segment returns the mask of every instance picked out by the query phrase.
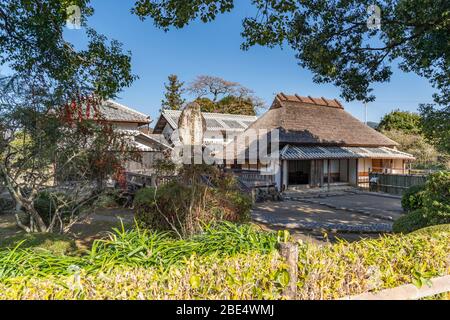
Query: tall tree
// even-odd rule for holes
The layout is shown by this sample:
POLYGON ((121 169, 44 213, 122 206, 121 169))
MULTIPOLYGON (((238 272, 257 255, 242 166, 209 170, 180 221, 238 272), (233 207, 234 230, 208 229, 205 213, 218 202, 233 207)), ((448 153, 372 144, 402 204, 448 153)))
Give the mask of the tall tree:
POLYGON ((0 66, 8 66, 14 75, 0 78, 0 181, 7 189, 11 196, 26 214, 25 222, 17 219, 19 225, 27 231, 49 232, 57 230, 63 232, 75 221, 80 208, 93 198, 97 190, 89 188, 93 180, 99 181, 109 174, 120 163, 127 144, 127 138, 118 136, 100 117, 95 121, 82 121, 91 108, 97 108, 103 99, 113 97, 136 78, 131 72, 131 58, 129 53, 123 53, 121 45, 118 41, 110 41, 87 26, 87 17, 93 13, 88 0, 0 0, 0 66), (87 37, 87 44, 84 50, 78 50, 62 36, 66 22, 73 14, 72 5, 79 7, 81 26, 87 37), (84 182, 56 192, 48 187, 55 181, 71 177, 84 182), (43 193, 48 191, 52 193, 49 210, 40 211, 37 207, 43 193))
POLYGON ((419 114, 405 111, 401 111, 397 109, 397 110, 391 112, 385 115, 380 122, 377 129, 386 131, 393 130, 400 130, 406 133, 420 134, 421 130, 421 118, 419 114))
POLYGON ((162 109, 177 110, 181 109, 182 105, 185 103, 185 99, 182 98, 182 95, 185 91, 183 87, 184 86, 184 82, 179 81, 178 76, 174 74, 168 75, 168 83, 165 83, 165 87, 166 91, 165 95, 165 99, 162 100, 162 109))
POLYGON ((440 109, 431 104, 422 104, 420 108, 422 119, 421 123, 422 125, 422 130, 426 137, 437 147, 440 152, 446 153, 450 155, 450 104, 440 109))
POLYGON ((203 112, 224 113, 251 115, 255 115, 259 108, 264 107, 264 103, 260 98, 256 97, 253 91, 236 82, 229 81, 216 76, 200 75, 187 87, 189 92, 196 97, 196 102, 200 105, 203 112))
MULTIPOLYGON (((384 1, 362 0, 358 1, 338 0, 304 0, 300 1, 284 0, 277 1, 267 0, 253 0, 254 14, 244 18, 242 35, 245 39, 241 47, 246 50, 255 45, 261 45, 270 47, 288 45, 294 50, 300 65, 312 71, 314 75, 313 80, 318 83, 332 83, 341 88, 341 96, 347 101, 356 100, 368 102, 374 100, 372 84, 379 82, 386 82, 390 80, 394 64, 398 64, 399 69, 408 72, 413 72, 428 79, 435 89, 434 99, 437 105, 429 105, 421 107, 423 120, 427 136, 443 151, 450 153, 449 139, 450 135, 449 121, 450 105, 450 0, 388 0, 384 1)), ((170 27, 181 28, 198 19, 205 23, 214 20, 218 15, 231 11, 234 7, 235 0, 137 0, 133 11, 141 20, 150 17, 154 20, 155 25, 167 31, 170 27)))
POLYGON ((196 77, 196 79, 190 83, 188 88, 188 92, 196 96, 196 98, 201 98, 209 96, 215 104, 219 98, 228 95, 233 94, 237 88, 242 86, 239 83, 235 82, 228 81, 216 76, 201 75, 196 77))
MULTIPOLYGON (((409 72, 414 72, 429 79, 439 92, 435 97, 438 102, 450 102, 450 79, 448 75, 450 62, 449 40, 450 22, 450 4, 448 0, 398 0, 376 1, 368 0, 354 1, 340 0, 332 1, 324 0, 282 1, 260 0, 253 0, 255 15, 243 18, 243 48, 247 49, 253 45, 274 46, 287 44, 295 51, 301 65, 312 70, 316 82, 330 82, 342 88, 342 96, 347 100, 373 101, 371 83, 388 81, 392 73, 392 62, 399 62, 400 69, 409 72), (375 4, 375 10, 370 9, 375 4)), ((155 25, 168 31, 170 27, 181 28, 198 18, 205 23, 214 20, 219 14, 231 11, 234 7, 234 0, 188 0, 184 1, 170 0, 137 0, 133 12, 142 19, 149 17, 153 18, 155 25)))

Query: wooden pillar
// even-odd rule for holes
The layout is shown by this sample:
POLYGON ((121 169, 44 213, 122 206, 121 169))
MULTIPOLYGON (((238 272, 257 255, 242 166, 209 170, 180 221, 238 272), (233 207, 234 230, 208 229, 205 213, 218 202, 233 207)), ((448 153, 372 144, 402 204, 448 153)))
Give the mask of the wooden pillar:
POLYGON ((281 256, 285 261, 288 268, 287 273, 288 271, 289 277, 289 281, 287 285, 283 290, 283 295, 285 299, 290 300, 295 300, 297 293, 298 270, 298 266, 299 250, 297 243, 279 243, 278 248, 281 256))
POLYGON ((320 174, 319 180, 320 178, 319 182, 319 186, 322 187, 323 187, 324 181, 324 164, 323 160, 319 160, 318 162, 320 166, 319 169, 319 176, 320 174))
POLYGON ((359 187, 359 182, 358 171, 359 163, 359 159, 356 159, 356 187, 359 187))
POLYGON ((331 174, 331 160, 329 159, 327 160, 328 168, 328 173, 327 171, 328 179, 328 191, 330 190, 330 186, 331 174))
POLYGON ((351 184, 350 183, 350 179, 349 181, 350 176, 349 173, 350 175, 349 171, 350 173, 350 168, 349 163, 350 159, 347 159, 347 183, 351 184))

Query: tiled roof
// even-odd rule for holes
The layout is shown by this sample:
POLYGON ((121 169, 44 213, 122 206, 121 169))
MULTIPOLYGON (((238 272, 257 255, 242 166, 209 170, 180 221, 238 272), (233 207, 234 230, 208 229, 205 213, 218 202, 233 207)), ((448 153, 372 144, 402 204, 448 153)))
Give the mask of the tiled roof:
POLYGON ((302 97, 297 95, 293 95, 278 94, 269 110, 248 128, 250 129, 265 129, 269 130, 276 129, 280 129, 280 142, 294 144, 314 144, 348 146, 369 146, 373 147, 384 146, 394 146, 399 145, 379 132, 366 125, 345 111, 340 101, 322 98, 302 97))
POLYGON ((347 159, 351 158, 356 159, 360 158, 385 159, 399 159, 414 160, 415 158, 410 154, 386 147, 371 148, 355 147, 331 147, 309 146, 296 146, 286 145, 280 153, 282 159, 287 160, 304 160, 327 159, 347 159))
POLYGON ((151 122, 150 117, 147 115, 138 111, 123 105, 111 100, 104 102, 100 107, 100 115, 106 120, 114 122, 131 122, 136 123, 147 124, 151 122))
MULTIPOLYGON (((207 130, 210 131, 244 131, 249 125, 257 120, 256 116, 239 115, 233 114, 211 113, 207 113, 203 112, 202 114, 206 121, 207 130)), ((173 129, 178 129, 178 121, 182 111, 176 110, 163 110, 160 117, 165 119, 173 129)), ((155 127, 155 131, 162 130, 162 128, 158 128, 158 123, 155 127)))
POLYGON ((141 151, 160 151, 166 149, 172 149, 169 142, 166 140, 162 134, 146 134, 138 130, 115 129, 119 132, 129 137, 131 142, 141 151))

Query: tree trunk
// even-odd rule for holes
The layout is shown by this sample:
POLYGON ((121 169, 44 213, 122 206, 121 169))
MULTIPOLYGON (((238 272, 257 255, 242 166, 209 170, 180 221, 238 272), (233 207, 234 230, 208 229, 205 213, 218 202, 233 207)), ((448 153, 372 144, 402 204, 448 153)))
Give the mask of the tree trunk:
MULTIPOLYGON (((27 232, 32 232, 36 231, 41 232, 47 232, 47 227, 45 223, 39 214, 34 207, 32 202, 29 201, 23 197, 20 191, 14 188, 14 184, 12 180, 9 176, 4 166, 0 164, 0 176, 4 182, 7 189, 10 195, 18 205, 20 205, 30 217, 30 226, 25 226, 21 223, 18 223, 18 226, 23 229, 27 232), (37 229, 34 228, 33 223, 37 223, 36 224, 37 229)), ((20 222, 17 215, 16 216, 16 221, 20 222)))

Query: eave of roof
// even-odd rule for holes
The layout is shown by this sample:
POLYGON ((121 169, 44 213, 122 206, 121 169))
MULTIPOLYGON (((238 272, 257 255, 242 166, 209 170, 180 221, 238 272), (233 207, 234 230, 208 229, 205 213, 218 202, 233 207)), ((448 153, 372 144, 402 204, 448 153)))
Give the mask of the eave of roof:
POLYGON ((396 159, 413 160, 415 159, 413 155, 397 150, 385 147, 377 147, 375 148, 371 147, 367 148, 359 147, 343 147, 303 146, 296 146, 286 145, 280 153, 281 159, 286 160, 308 160, 331 159, 358 159, 362 158, 379 159, 396 159))

